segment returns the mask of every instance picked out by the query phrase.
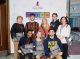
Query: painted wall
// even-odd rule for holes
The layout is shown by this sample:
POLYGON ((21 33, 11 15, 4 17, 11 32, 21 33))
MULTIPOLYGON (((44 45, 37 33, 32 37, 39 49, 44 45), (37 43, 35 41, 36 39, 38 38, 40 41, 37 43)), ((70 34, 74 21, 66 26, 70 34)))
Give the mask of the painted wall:
MULTIPOLYGON (((26 18, 26 12, 50 12, 50 17, 51 15, 51 14, 55 12, 58 13, 59 19, 61 16, 65 16, 67 11, 66 10, 66 6, 67 0, 39 0, 39 3, 41 7, 41 9, 34 9, 34 8, 36 4, 37 0, 11 0, 9 1, 10 5, 9 3, 10 13, 10 30, 12 25, 14 25, 12 24, 16 22, 16 17, 20 15, 23 16, 24 19, 23 22, 25 26, 26 22, 30 21, 29 20, 29 18, 26 18)), ((15 52, 14 51, 14 46, 12 40, 12 38, 10 42, 12 43, 10 43, 11 45, 11 53, 15 52)), ((40 22, 39 23, 40 25, 41 21, 41 18, 36 18, 35 22, 36 21, 40 22)), ((48 18, 48 22, 50 23, 51 22, 51 18, 52 17, 48 18)))

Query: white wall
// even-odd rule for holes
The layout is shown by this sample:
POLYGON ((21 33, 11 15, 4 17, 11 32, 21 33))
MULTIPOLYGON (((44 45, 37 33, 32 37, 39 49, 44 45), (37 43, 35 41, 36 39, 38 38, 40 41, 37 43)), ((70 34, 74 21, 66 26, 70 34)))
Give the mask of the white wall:
MULTIPOLYGON (((50 12, 51 14, 55 12, 58 13, 60 19, 61 16, 65 16, 67 11, 66 10, 66 6, 67 0, 39 0, 40 2, 41 7, 42 5, 42 9, 33 9, 33 8, 35 5, 37 0, 11 0, 9 1, 10 5, 9 3, 10 11, 10 30, 12 25, 12 24, 16 22, 16 17, 20 15, 23 16, 24 19, 23 22, 25 26, 25 23, 29 21, 27 17, 26 19, 26 14, 25 16, 26 12, 50 12)), ((13 43, 11 38, 11 44, 10 42, 11 46, 11 53, 15 52, 14 51, 14 48, 13 43)), ((51 22, 51 18, 49 18, 48 20, 49 24, 51 22)), ((34 20, 37 21, 40 23, 41 23, 41 20, 34 20)))

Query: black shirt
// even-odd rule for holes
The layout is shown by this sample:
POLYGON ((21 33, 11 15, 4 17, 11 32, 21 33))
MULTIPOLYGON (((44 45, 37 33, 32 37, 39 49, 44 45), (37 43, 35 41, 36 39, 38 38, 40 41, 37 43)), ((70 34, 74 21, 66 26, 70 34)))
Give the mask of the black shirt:
POLYGON ((14 23, 11 28, 11 38, 14 39, 12 38, 16 37, 16 33, 23 33, 24 31, 24 25, 22 24, 14 23))

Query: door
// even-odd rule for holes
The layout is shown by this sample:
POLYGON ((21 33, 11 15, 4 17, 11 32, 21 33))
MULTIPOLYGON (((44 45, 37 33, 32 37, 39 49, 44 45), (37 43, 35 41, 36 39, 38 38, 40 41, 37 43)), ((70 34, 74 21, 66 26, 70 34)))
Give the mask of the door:
POLYGON ((6 14, 6 4, 4 3, 0 5, 0 52, 1 54, 0 55, 4 54, 3 55, 7 53, 7 48, 8 50, 7 46, 8 48, 7 37, 7 25, 6 21, 7 23, 6 14))

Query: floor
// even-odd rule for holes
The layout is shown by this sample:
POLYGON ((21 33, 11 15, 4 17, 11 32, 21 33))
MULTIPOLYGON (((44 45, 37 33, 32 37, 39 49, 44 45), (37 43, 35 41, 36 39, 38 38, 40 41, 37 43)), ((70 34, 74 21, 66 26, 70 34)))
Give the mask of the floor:
MULTIPOLYGON (((67 58, 69 59, 80 59, 80 55, 70 55, 71 56, 67 58)), ((13 56, 14 55, 10 55, 10 56, 5 57, 7 56, 1 57, 0 58, 1 59, 14 59, 13 56)))

